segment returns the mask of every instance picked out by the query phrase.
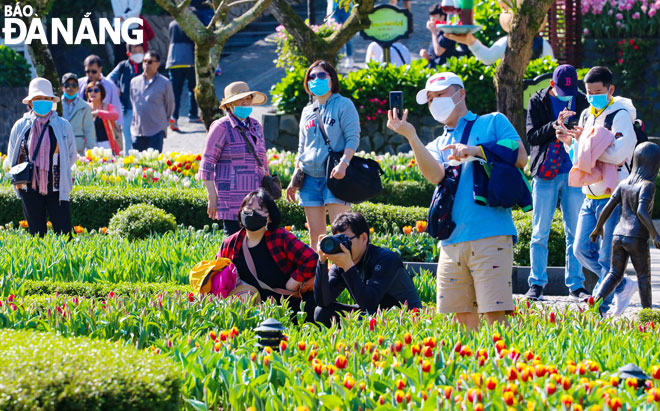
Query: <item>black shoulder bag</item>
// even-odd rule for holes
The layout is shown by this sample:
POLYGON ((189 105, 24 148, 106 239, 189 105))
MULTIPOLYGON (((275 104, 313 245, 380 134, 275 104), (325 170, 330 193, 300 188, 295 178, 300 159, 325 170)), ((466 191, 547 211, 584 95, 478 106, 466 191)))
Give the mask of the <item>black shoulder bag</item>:
POLYGON ((260 186, 276 201, 282 197, 282 185, 280 179, 276 174, 270 175, 268 168, 263 165, 256 152, 255 149, 245 133, 239 124, 238 129, 244 140, 249 152, 253 155, 258 165, 265 173, 260 186))
POLYGON ((313 110, 315 117, 325 143, 328 147, 329 153, 326 164, 326 182, 329 189, 334 196, 348 203, 360 203, 368 200, 372 198, 382 191, 381 176, 383 172, 379 164, 374 160, 362 158, 354 155, 351 160, 347 168, 343 179, 339 179, 331 178, 332 171, 342 160, 343 152, 336 152, 332 148, 324 128, 323 122, 319 114, 319 106, 318 101, 314 103, 313 110))
MULTIPOLYGON (((25 140, 26 150, 26 161, 23 162, 12 167, 9 172, 10 176, 10 181, 12 185, 26 185, 31 182, 34 170, 34 164, 29 158, 29 147, 27 147, 27 136, 24 136, 16 150, 20 150, 20 146, 25 140)), ((49 121, 43 127, 39 137, 39 138, 35 151, 38 155, 45 131, 49 128, 49 121)))

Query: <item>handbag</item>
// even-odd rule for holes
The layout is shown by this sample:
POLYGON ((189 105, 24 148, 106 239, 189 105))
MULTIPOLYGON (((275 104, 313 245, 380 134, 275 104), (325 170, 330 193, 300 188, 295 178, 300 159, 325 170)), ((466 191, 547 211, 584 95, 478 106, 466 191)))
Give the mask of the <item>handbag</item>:
POLYGON ((329 150, 329 153, 326 164, 326 182, 329 189, 334 196, 348 203, 360 203, 368 200, 372 198, 382 191, 382 187, 381 176, 383 172, 379 164, 375 160, 367 159, 354 155, 351 160, 347 168, 343 179, 336 179, 331 177, 332 170, 342 161, 343 152, 337 152, 332 149, 323 124, 318 114, 319 108, 318 101, 315 101, 313 111, 315 116, 315 120, 318 124, 323 138, 329 150))
POLYGON ((558 172, 563 164, 565 158, 564 154, 563 143, 556 139, 548 145, 545 157, 537 172, 538 177, 545 180, 552 180, 557 176, 558 172))
MULTIPOLYGON (((10 177, 10 181, 12 185, 26 185, 31 182, 34 170, 34 164, 29 158, 29 147, 27 147, 26 161, 13 166, 9 171, 10 177)), ((45 131, 49 128, 49 121, 43 127, 34 153, 38 153, 42 142, 45 131)), ((26 134, 21 142, 25 141, 27 146, 27 134, 26 134)), ((20 149, 20 142, 18 149, 20 149)))
POLYGON ((245 133, 240 126, 238 128, 239 132, 243 138, 247 147, 249 152, 253 155, 259 167, 262 168, 265 174, 262 180, 261 187, 275 200, 279 200, 282 196, 282 184, 279 178, 276 174, 270 175, 269 170, 263 165, 256 152, 255 149, 245 133))

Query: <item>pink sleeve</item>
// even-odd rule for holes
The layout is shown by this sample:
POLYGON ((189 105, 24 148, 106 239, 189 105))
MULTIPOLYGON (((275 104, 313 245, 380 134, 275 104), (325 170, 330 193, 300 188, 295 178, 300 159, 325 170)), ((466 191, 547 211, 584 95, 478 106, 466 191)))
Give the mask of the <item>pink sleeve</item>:
POLYGON ((200 179, 208 181, 213 181, 215 176, 215 166, 219 161, 226 141, 226 137, 227 130, 224 122, 217 121, 212 124, 209 130, 205 149, 202 158, 198 174, 200 179))
POLYGON ((103 110, 99 109, 98 111, 98 115, 101 119, 106 120, 110 120, 115 121, 119 118, 119 114, 115 108, 112 104, 108 104, 107 106, 107 110, 103 110))

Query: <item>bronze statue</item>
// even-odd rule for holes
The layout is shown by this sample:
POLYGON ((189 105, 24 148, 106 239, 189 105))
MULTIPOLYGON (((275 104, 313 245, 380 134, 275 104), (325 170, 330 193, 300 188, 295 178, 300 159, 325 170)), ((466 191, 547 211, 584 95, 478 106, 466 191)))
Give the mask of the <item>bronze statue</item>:
POLYGON ((648 242, 650 234, 656 248, 660 248, 660 236, 654 226, 651 217, 655 192, 655 182, 660 166, 660 147, 654 143, 644 142, 636 147, 634 152, 632 169, 629 177, 619 183, 598 220, 596 227, 590 236, 591 241, 595 242, 597 238, 603 234, 603 226, 616 207, 621 203, 621 216, 614 230, 610 270, 594 296, 596 300, 609 296, 623 279, 629 256, 636 272, 642 306, 649 309, 652 305, 652 295, 650 269, 650 252, 648 242))

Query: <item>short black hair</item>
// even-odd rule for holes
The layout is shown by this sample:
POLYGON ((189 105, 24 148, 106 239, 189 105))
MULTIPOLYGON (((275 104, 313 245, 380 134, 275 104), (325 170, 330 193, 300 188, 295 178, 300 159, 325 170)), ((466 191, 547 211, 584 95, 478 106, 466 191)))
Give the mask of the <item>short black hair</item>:
POLYGON ((346 212, 338 215, 332 223, 331 228, 332 234, 335 234, 346 231, 349 227, 356 236, 360 236, 362 233, 366 233, 369 239, 369 227, 363 215, 357 212, 346 212))
POLYGON ((128 44, 127 42, 126 46, 127 52, 130 53, 131 53, 132 46, 133 47, 142 47, 144 51, 144 45, 143 43, 137 44, 128 44))
POLYGON ((609 68, 602 66, 595 66, 588 71, 584 78, 584 83, 595 83, 600 82, 606 87, 612 86, 613 80, 613 75, 609 68))
POLYGON ((336 69, 332 65, 332 64, 324 60, 318 60, 310 65, 305 74, 304 87, 305 91, 310 95, 312 95, 308 85, 309 76, 312 70, 317 67, 321 67, 330 77, 332 84, 331 90, 332 94, 340 92, 340 86, 338 76, 336 69))
POLYGON ((438 14, 446 16, 446 13, 441 9, 442 5, 441 3, 437 3, 432 5, 429 7, 429 15, 436 15, 438 14))
POLYGON ((96 55, 92 54, 92 55, 87 56, 84 61, 84 65, 85 67, 96 64, 99 68, 102 67, 102 61, 100 57, 96 55))
POLYGON ((150 50, 145 53, 145 57, 148 55, 152 58, 159 62, 161 61, 161 58, 159 53, 153 50, 150 50))
POLYGON ((279 227, 281 223, 281 213, 271 195, 262 189, 251 192, 244 198, 238 211, 238 220, 241 227, 244 227, 242 223, 241 214, 242 210, 256 197, 260 205, 261 206, 267 209, 271 222, 267 225, 267 230, 273 230, 279 227))

